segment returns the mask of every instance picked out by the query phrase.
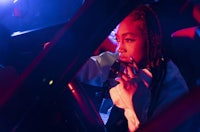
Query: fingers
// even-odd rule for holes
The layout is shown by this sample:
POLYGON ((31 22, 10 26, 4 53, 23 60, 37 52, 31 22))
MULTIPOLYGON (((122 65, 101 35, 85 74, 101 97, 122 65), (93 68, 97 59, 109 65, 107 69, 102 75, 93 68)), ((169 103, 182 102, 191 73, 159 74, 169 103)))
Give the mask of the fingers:
POLYGON ((122 86, 119 88, 123 88, 125 90, 129 91, 132 84, 134 87, 135 83, 135 82, 133 78, 129 78, 125 75, 122 77, 115 78, 116 81, 120 83, 118 84, 122 86))
POLYGON ((138 68, 136 64, 134 63, 131 65, 126 66, 126 68, 124 70, 124 74, 130 79, 131 78, 135 78, 138 72, 138 68))
MULTIPOLYGON (((127 90, 129 88, 130 82, 125 80, 125 79, 119 77, 119 78, 114 79, 118 82, 119 82, 119 86, 121 86, 117 89, 121 89, 127 90)), ((128 81, 127 77, 123 76, 127 79, 128 81)), ((119 91, 120 91, 121 90, 119 90, 119 91)))
POLYGON ((136 74, 136 70, 133 68, 128 66, 126 69, 127 69, 126 72, 127 70, 127 74, 129 78, 134 78, 136 74))
POLYGON ((128 77, 128 76, 124 74, 125 75, 123 75, 120 77, 115 78, 115 80, 121 84, 123 86, 125 86, 123 85, 130 81, 130 77, 128 77))
POLYGON ((119 82, 119 85, 120 83, 123 87, 124 85, 125 80, 121 77, 118 77, 114 79, 118 82, 119 82))

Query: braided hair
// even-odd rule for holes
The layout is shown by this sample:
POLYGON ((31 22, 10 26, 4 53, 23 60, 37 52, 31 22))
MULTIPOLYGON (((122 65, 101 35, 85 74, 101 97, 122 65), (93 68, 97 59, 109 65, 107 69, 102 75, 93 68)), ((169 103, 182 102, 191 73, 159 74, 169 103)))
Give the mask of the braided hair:
POLYGON ((142 25, 139 28, 143 34, 144 35, 145 35, 147 45, 147 49, 146 51, 148 56, 147 59, 147 64, 145 67, 149 69, 152 73, 153 76, 152 81, 150 85, 151 93, 151 101, 148 113, 148 117, 151 117, 156 106, 156 101, 159 95, 160 90, 160 86, 161 86, 166 74, 167 58, 164 54, 163 48, 161 44, 162 44, 162 40, 161 42, 162 37, 161 28, 159 20, 155 12, 150 6, 151 5, 143 5, 139 6, 130 14, 132 17, 134 21, 142 21, 142 25))

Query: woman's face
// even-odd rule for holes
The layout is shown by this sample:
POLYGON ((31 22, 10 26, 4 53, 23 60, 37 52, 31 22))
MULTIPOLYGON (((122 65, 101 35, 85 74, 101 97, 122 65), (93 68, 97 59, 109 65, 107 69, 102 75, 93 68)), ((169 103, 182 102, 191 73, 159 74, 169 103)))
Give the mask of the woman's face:
POLYGON ((145 34, 146 31, 142 31, 142 29, 145 29, 144 26, 143 22, 141 20, 133 21, 131 17, 128 16, 121 22, 117 28, 116 39, 118 43, 118 47, 117 50, 119 53, 119 58, 121 61, 130 62, 130 58, 132 57, 136 62, 136 63, 140 65, 144 65, 146 64, 147 56, 147 44, 145 34))

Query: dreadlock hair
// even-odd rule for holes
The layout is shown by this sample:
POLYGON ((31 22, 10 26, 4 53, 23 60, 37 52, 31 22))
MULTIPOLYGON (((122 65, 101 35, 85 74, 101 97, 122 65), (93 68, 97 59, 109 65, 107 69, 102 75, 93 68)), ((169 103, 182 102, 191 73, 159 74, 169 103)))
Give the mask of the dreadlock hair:
POLYGON ((148 115, 149 119, 151 117, 156 106, 156 101, 159 95, 160 90, 160 86, 161 86, 166 74, 167 58, 168 57, 164 56, 162 44, 162 40, 161 42, 162 37, 161 28, 159 20, 155 12, 150 6, 151 5, 147 4, 145 5, 141 5, 136 8, 130 15, 133 19, 135 21, 142 21, 143 24, 139 27, 139 29, 145 36, 147 45, 147 49, 146 51, 148 56, 147 59, 147 63, 146 68, 147 68, 151 71, 153 76, 152 81, 150 85, 151 93, 152 93, 150 106, 149 108, 148 115))

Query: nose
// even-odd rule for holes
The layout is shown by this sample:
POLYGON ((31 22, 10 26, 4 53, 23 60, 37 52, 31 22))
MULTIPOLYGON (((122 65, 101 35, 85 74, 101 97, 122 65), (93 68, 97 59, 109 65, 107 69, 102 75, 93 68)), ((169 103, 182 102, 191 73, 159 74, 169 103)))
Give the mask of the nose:
POLYGON ((120 43, 119 41, 118 45, 117 50, 119 53, 123 53, 126 52, 126 49, 121 41, 120 43))
POLYGON ((123 53, 125 51, 124 48, 120 47, 119 46, 117 51, 120 53, 123 53))

